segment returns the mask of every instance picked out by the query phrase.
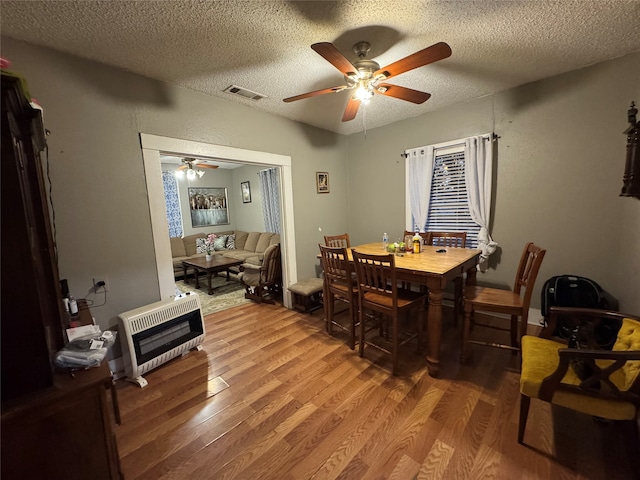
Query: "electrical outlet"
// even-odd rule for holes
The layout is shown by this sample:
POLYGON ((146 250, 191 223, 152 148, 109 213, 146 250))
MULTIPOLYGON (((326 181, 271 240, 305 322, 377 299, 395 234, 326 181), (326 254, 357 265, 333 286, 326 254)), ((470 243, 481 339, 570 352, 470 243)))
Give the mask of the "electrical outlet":
POLYGON ((109 285, 108 280, 106 275, 95 275, 92 280, 93 280, 93 291, 97 293, 100 292, 108 292, 109 290, 109 285), (104 282, 104 285, 100 286, 97 285, 101 282, 104 282))

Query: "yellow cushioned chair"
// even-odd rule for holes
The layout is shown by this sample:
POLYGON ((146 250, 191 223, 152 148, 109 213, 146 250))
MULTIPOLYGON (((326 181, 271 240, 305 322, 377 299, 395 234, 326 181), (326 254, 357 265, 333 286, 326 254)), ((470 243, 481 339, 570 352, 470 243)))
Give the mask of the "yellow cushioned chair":
MULTIPOLYGON (((585 337, 594 334, 594 325, 604 322, 622 323, 611 351, 593 348, 567 348, 567 345, 547 338, 524 336, 522 340, 522 361, 520 385, 521 398, 518 440, 522 445, 531 398, 536 398, 586 414, 611 420, 632 421, 637 444, 637 417, 640 400, 640 316, 624 314, 618 312, 590 309, 551 307, 549 324, 556 325, 560 317, 571 318, 577 325, 581 325, 579 336, 580 344, 593 345, 593 341, 585 337)), ((548 328, 542 334, 549 334, 548 328)))

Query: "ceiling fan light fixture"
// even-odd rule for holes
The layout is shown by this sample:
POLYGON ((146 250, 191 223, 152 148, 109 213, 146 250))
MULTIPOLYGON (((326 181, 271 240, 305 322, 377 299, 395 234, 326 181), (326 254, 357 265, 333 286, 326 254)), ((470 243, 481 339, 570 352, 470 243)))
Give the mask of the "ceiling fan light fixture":
MULTIPOLYGON (((190 180, 194 180, 196 177, 201 178, 205 175, 205 170, 194 168, 193 163, 195 159, 191 158, 184 158, 182 161, 183 165, 178 168, 174 173, 175 177, 179 179, 186 177, 190 180)), ((209 168, 217 168, 217 166, 212 166, 204 165, 204 167, 209 168)))
POLYGON ((361 80, 354 94, 354 99, 358 100, 366 105, 374 95, 373 87, 370 82, 365 80, 361 80))

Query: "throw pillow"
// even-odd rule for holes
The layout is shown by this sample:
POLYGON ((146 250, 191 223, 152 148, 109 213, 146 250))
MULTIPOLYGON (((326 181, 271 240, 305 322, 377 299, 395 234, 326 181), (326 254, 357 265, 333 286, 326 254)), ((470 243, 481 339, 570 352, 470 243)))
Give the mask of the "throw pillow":
POLYGON ((205 242, 205 238, 197 238, 196 241, 196 253, 206 253, 205 242))
POLYGON ((214 250, 217 251, 221 250, 225 250, 226 247, 227 237, 226 235, 219 235, 214 241, 214 250))
POLYGON ((227 236, 226 250, 227 249, 236 249, 235 242, 235 234, 231 234, 227 236))

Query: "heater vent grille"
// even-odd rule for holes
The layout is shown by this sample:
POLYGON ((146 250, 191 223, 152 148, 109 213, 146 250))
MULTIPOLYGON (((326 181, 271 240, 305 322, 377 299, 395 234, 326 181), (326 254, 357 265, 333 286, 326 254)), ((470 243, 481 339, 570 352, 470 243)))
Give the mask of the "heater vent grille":
POLYGON ((235 95, 237 95, 256 101, 267 97, 264 95, 235 85, 231 85, 224 90, 224 92, 235 95))
POLYGON ((188 297, 183 301, 167 303, 165 302, 160 302, 127 313, 130 331, 132 335, 143 331, 155 326, 160 325, 168 321, 200 308, 197 295, 188 297))

